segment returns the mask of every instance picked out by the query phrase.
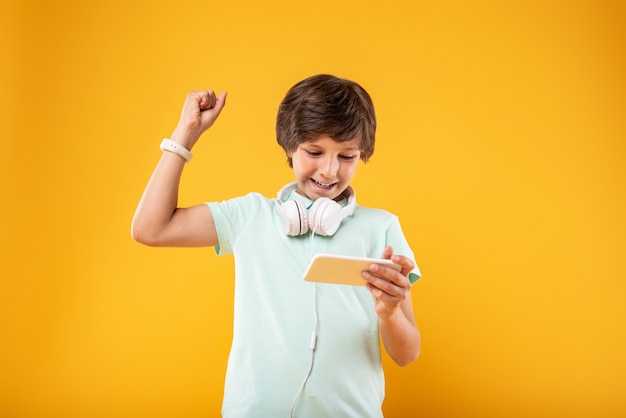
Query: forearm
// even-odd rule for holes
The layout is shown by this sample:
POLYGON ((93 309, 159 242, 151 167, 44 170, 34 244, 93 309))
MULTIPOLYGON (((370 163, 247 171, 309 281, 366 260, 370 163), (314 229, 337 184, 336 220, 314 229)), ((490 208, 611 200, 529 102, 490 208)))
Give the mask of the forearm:
POLYGON ((401 366, 405 366, 411 363, 417 359, 420 353, 421 337, 413 318, 408 318, 406 313, 402 309, 398 309, 393 316, 386 318, 379 318, 379 325, 383 343, 387 352, 396 363, 401 366))
POLYGON ((132 232, 133 238, 140 242, 150 245, 157 244, 159 234, 166 230, 167 226, 171 220, 177 207, 179 185, 185 161, 181 156, 168 152, 164 152, 154 170, 142 196, 135 213, 132 224, 132 232))

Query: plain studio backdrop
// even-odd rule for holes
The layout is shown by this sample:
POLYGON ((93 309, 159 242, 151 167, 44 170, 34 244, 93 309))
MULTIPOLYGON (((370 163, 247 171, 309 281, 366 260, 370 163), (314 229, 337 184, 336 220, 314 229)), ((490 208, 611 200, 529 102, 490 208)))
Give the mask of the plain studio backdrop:
POLYGON ((398 214, 424 276, 413 288, 416 318, 423 335, 422 355, 416 363, 400 369, 384 358, 387 382, 384 410, 388 417, 622 417, 626 415, 626 273, 626 146, 625 9, 621 1, 249 1, 7 1, 0 16, 1 52, 0 251, 0 416, 10 418, 43 417, 218 417, 232 326, 233 272, 232 257, 217 258, 212 249, 151 249, 133 242, 129 233, 132 214, 159 155, 158 143, 174 129, 187 91, 194 89, 228 90, 228 102, 218 122, 193 150, 195 156, 183 175, 180 203, 186 205, 229 198, 255 190, 272 197, 293 176, 273 135, 277 105, 291 84, 315 73, 329 73, 356 80, 372 94, 378 116, 377 149, 370 163, 361 165, 354 183, 360 204, 384 208, 398 214))

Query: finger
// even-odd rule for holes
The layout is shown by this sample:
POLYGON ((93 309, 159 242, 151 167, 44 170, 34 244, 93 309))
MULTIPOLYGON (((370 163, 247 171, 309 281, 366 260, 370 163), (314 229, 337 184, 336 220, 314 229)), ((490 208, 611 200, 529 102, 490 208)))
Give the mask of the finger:
POLYGON ((404 288, 410 283, 405 275, 401 271, 397 271, 396 269, 378 264, 372 264, 370 267, 370 271, 373 276, 378 277, 382 280, 386 281, 395 285, 399 287, 404 288))
POLYGON ((222 109, 225 105, 226 99, 226 92, 222 92, 218 97, 215 97, 211 107, 206 109, 202 110, 203 114, 203 118, 206 118, 214 121, 219 115, 222 109))
POLYGON ((366 286, 370 292, 375 298, 384 302, 387 304, 397 304, 404 299, 406 294, 405 290, 387 281, 383 280, 375 283, 367 282, 366 286))
POLYGON ((201 110, 205 110, 210 109, 214 106, 216 99, 215 94, 213 90, 208 90, 201 93, 199 102, 199 106, 201 110))
POLYGON ((381 257, 381 258, 386 259, 391 259, 391 258, 393 254, 393 250, 392 246, 388 246, 390 245, 386 246, 381 257))
POLYGON ((401 274, 405 276, 415 269, 416 265, 414 261, 411 259, 405 256, 399 255, 393 255, 391 258, 392 261, 397 264, 401 266, 401 271, 400 269, 401 274))

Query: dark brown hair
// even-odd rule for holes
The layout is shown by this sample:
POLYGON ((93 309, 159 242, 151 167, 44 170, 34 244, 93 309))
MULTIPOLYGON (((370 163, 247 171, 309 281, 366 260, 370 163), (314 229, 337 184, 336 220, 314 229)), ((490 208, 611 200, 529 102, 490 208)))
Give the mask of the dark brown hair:
MULTIPOLYGON (((330 75, 321 74, 310 77, 299 82, 290 89, 281 103, 278 111, 276 127, 277 141, 287 153, 294 152, 301 143, 312 140, 321 135, 328 135, 334 140, 340 142, 349 141, 355 138, 359 139, 361 154, 360 158, 365 162, 370 158, 374 151, 375 140, 376 120, 373 103, 367 91, 355 82, 330 75)), ((292 159, 288 157, 289 166, 292 166, 292 159)))

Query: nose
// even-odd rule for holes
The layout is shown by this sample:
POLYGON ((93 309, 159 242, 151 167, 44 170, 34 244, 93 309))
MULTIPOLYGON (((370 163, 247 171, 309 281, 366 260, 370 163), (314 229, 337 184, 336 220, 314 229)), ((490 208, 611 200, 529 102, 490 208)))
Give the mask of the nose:
POLYGON ((337 158, 331 156, 327 156, 320 160, 319 172, 323 177, 329 179, 333 179, 336 175, 338 171, 339 167, 339 162, 337 158))

